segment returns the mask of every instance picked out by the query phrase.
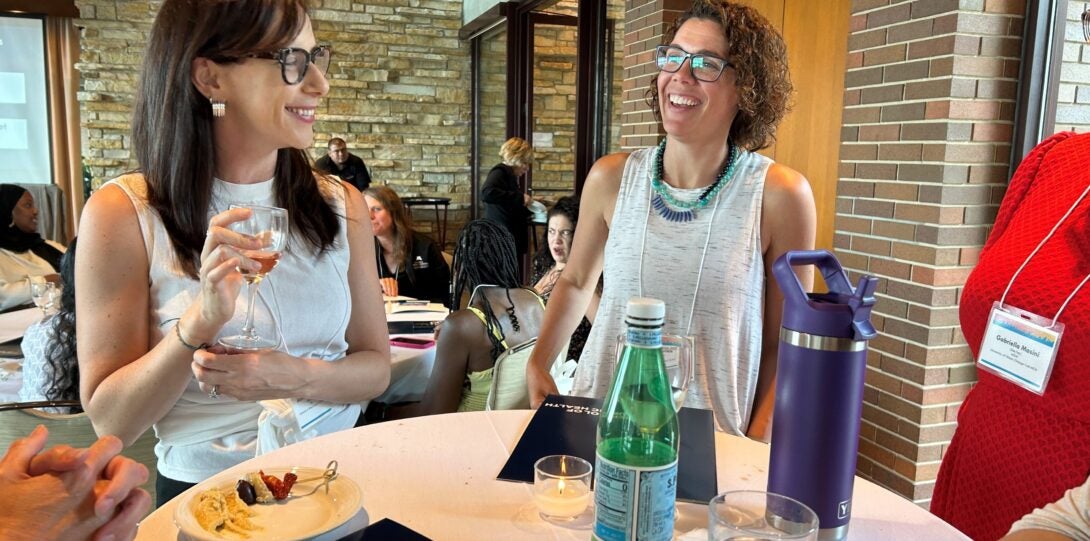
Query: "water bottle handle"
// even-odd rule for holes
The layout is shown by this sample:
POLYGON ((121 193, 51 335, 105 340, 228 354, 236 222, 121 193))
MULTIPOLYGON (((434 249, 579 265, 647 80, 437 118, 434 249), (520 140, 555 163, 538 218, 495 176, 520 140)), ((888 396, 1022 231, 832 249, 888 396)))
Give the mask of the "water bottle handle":
POLYGON ((773 274, 788 305, 803 306, 810 302, 807 292, 803 287, 792 267, 796 266, 813 265, 817 267, 831 293, 852 295, 853 291, 839 262, 832 253, 826 250, 809 250, 805 251, 790 251, 780 256, 773 264, 773 274))

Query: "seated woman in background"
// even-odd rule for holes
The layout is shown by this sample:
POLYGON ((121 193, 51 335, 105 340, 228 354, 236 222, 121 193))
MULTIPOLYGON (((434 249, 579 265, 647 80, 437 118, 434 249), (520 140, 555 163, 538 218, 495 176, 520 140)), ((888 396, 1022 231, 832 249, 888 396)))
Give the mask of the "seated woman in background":
MULTIPOLYGON (((23 370, 23 384, 19 392, 19 400, 25 402, 51 400, 79 400, 79 374, 76 354, 75 297, 74 265, 76 241, 74 238, 60 261, 61 294, 58 313, 31 324, 24 335, 21 346, 24 355, 23 370)), ((83 408, 42 408, 52 413, 79 413, 83 408)))
MULTIPOLYGON (((496 360, 507 349, 536 337, 544 312, 544 301, 533 291, 519 286, 515 243, 511 235, 502 225, 486 220, 476 220, 467 224, 460 234, 454 256, 455 284, 451 304, 455 305, 463 292, 474 292, 480 286, 496 286, 481 289, 471 296, 468 308, 450 313, 437 334, 436 358, 427 389, 421 402, 387 409, 382 404, 368 410, 368 421, 374 421, 464 411, 484 411, 496 360)), ((517 378, 520 385, 525 386, 522 378, 517 378)))
POLYGON ((414 231, 407 211, 397 194, 390 188, 383 186, 372 186, 363 192, 368 209, 375 238, 376 258, 384 295, 391 296, 400 295, 442 303, 449 297, 450 285, 450 270, 439 249, 428 236, 414 231))
POLYGON ((38 212, 32 195, 23 187, 3 183, 0 187, 0 224, 5 224, 0 231, 0 310, 31 302, 30 284, 33 280, 40 279, 56 283, 60 280, 57 271, 65 248, 60 244, 43 239, 38 233, 38 212))
MULTIPOLYGON (((533 263, 533 273, 531 281, 535 290, 547 301, 570 256, 579 212, 579 198, 572 196, 566 196, 559 199, 549 212, 545 237, 533 263)), ((578 361, 591 329, 600 299, 600 288, 595 293, 583 319, 571 336, 568 349, 567 358, 578 361)))

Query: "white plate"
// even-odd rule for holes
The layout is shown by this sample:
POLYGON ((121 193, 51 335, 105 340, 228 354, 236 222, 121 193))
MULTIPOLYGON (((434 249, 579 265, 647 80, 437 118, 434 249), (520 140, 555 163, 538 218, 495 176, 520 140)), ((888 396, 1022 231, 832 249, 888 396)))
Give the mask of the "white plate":
MULTIPOLYGON (((257 514, 249 520, 265 529, 252 531, 249 538, 267 541, 292 541, 313 537, 333 529, 355 516, 361 507, 361 493, 359 485, 341 473, 337 478, 330 483, 328 494, 323 488, 309 496, 271 504, 254 504, 249 508, 257 514)), ((241 539, 228 531, 223 533, 211 532, 202 528, 194 516, 197 495, 209 489, 234 489, 238 476, 220 475, 204 482, 182 495, 174 514, 174 522, 189 538, 204 541, 216 541, 224 539, 241 539)), ((323 468, 296 468, 296 475, 301 479, 322 476, 323 468)), ((322 481, 316 480, 294 485, 293 492, 305 493, 322 481)), ((292 468, 264 468, 265 473, 281 478, 292 468)))

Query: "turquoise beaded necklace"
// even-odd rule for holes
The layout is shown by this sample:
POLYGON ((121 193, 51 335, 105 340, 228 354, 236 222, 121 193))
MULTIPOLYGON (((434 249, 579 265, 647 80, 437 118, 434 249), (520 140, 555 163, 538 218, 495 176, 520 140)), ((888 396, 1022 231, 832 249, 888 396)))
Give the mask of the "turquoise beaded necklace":
POLYGON ((710 186, 695 201, 681 201, 670 195, 663 181, 663 160, 666 144, 665 137, 656 150, 654 166, 651 182, 653 188, 656 193, 652 199, 652 205, 663 218, 673 222, 688 222, 695 219, 697 210, 705 208, 729 182, 733 175, 738 159, 738 151, 736 146, 728 140, 728 158, 715 182, 710 186))

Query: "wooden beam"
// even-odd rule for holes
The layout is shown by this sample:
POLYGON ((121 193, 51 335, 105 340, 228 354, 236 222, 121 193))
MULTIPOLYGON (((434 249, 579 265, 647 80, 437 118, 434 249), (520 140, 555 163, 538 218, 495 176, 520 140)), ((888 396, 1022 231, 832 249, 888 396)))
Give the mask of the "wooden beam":
POLYGON ((80 18, 80 13, 73 0, 58 0, 46 2, 41 2, 41 0, 4 0, 0 13, 20 13, 61 17, 80 18))

